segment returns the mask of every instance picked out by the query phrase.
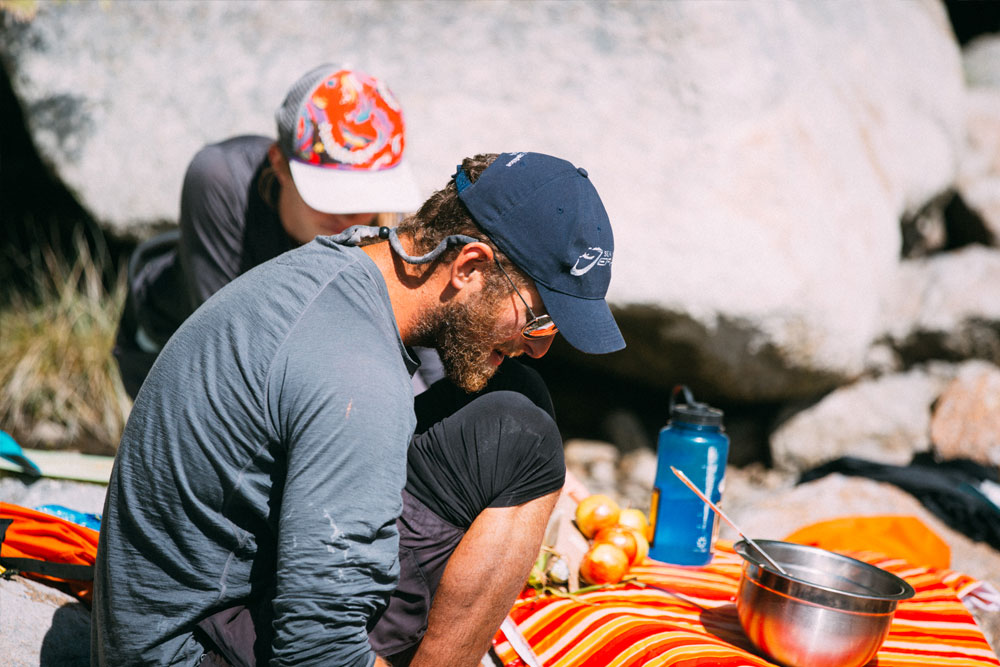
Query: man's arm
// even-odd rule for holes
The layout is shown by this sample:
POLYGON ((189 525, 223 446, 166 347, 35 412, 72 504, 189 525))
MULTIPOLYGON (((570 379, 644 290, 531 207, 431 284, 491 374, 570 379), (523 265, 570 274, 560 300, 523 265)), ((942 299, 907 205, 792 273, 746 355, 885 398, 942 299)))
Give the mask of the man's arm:
POLYGON ((244 222, 235 200, 239 192, 248 186, 244 183, 235 182, 226 156, 218 146, 207 146, 199 151, 188 166, 182 188, 179 227, 181 232, 179 248, 180 262, 189 294, 176 296, 187 297, 192 311, 197 308, 214 293, 239 275, 239 264, 243 251, 244 222))
POLYGON ((517 506, 485 509, 476 518, 449 560, 434 598, 429 616, 428 629, 410 667, 477 665, 489 649, 490 642, 525 584, 532 565, 537 558, 548 520, 558 496, 558 491, 517 506))
POLYGON ((395 587, 399 540, 396 525, 405 478, 405 455, 414 425, 410 379, 391 355, 400 353, 384 335, 355 312, 361 309, 328 290, 324 290, 314 299, 270 367, 269 414, 276 441, 284 445, 281 497, 271 510, 278 513, 271 648, 272 665, 370 665, 375 657, 364 629, 395 587), (367 340, 364 350, 345 348, 330 331, 343 332, 346 340, 367 340))

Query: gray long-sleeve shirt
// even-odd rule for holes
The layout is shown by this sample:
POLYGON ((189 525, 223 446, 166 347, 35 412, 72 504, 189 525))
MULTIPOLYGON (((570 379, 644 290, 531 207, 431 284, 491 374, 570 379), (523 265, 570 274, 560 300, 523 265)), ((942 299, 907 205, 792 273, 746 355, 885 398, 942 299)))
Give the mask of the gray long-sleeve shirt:
POLYGON ((234 604, 270 599, 272 664, 370 665, 374 660, 364 627, 394 589, 398 567, 396 521, 405 479, 406 450, 415 425, 410 377, 414 364, 401 342, 384 282, 373 262, 360 249, 340 247, 322 238, 257 267, 223 288, 190 317, 165 346, 138 395, 121 442, 106 501, 95 578, 93 664, 194 664, 203 652, 192 633, 199 619, 234 604))

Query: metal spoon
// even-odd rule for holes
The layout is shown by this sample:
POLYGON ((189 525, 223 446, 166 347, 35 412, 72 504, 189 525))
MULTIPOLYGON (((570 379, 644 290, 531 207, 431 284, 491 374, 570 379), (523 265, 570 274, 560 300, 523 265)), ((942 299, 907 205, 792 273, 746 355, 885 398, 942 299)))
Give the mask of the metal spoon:
POLYGON ((757 545, 755 541, 743 533, 739 527, 718 507, 694 485, 688 477, 680 470, 670 465, 671 471, 690 489, 703 501, 722 518, 745 540, 773 566, 783 575, 790 576, 785 570, 762 549, 757 545))

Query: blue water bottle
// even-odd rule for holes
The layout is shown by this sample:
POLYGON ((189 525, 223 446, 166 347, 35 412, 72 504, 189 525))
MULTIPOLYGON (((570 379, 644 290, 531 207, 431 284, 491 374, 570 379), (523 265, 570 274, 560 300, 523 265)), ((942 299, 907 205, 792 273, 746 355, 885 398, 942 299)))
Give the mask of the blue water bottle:
POLYGON ((722 425, 723 412, 702 403, 696 403, 687 386, 677 385, 671 394, 669 422, 660 430, 657 451, 657 470, 650 511, 650 522, 653 527, 649 556, 655 560, 680 565, 702 565, 710 562, 718 527, 718 518, 714 511, 683 483, 671 470, 671 466, 680 470, 708 497, 717 505, 721 498, 730 441, 722 425), (676 403, 676 399, 683 391, 685 404, 676 403))

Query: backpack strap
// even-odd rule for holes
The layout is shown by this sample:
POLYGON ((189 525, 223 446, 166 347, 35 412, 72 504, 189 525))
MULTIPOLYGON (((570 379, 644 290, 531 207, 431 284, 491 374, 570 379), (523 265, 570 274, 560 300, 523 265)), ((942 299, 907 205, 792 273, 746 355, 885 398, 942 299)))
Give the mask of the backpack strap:
MULTIPOLYGON (((34 559, 17 557, 6 557, 0 556, 0 563, 3 567, 24 572, 28 572, 61 579, 68 579, 84 581, 93 581, 93 566, 80 564, 58 563, 34 559)), ((0 550, 8 528, 13 523, 13 519, 0 519, 0 550)))

